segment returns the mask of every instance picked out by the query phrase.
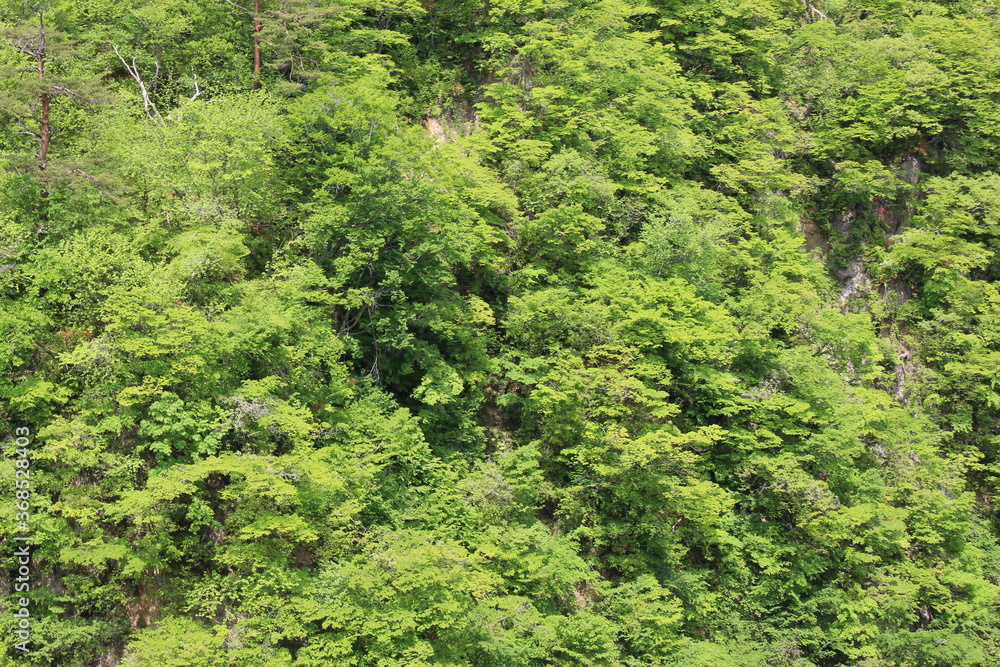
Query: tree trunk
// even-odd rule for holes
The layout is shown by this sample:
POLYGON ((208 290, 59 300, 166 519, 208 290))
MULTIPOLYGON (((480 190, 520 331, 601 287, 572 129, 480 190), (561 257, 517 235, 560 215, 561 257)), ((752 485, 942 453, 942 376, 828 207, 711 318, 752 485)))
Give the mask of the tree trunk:
POLYGON ((49 149, 50 139, 50 124, 49 120, 50 106, 50 95, 47 93, 42 93, 41 98, 41 105, 40 146, 38 155, 39 169, 46 169, 47 155, 49 149))
MULTIPOLYGON (((51 95, 44 91, 41 95, 40 142, 38 154, 38 166, 40 170, 45 170, 51 135, 50 122, 50 105, 51 95)), ((40 37, 39 48, 36 56, 38 79, 42 80, 45 76, 46 46, 44 27, 44 15, 39 12, 39 27, 40 37)))
POLYGON ((261 57, 260 47, 262 24, 260 20, 260 0, 255 0, 254 5, 253 30, 253 78, 251 87, 253 91, 260 89, 260 79, 261 57))

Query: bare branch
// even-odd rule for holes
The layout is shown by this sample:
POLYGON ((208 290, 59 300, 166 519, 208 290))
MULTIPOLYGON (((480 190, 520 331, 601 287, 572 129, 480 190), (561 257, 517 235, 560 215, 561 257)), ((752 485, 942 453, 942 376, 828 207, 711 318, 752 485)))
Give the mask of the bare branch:
POLYGON ((825 20, 829 20, 826 14, 825 14, 820 10, 812 3, 807 1, 807 5, 808 9, 812 11, 813 13, 817 14, 825 20))
POLYGON ((52 90, 52 95, 65 95, 86 103, 93 104, 97 102, 93 99, 89 99, 61 85, 55 85, 52 90))
MULTIPOLYGON (((144 107, 147 117, 158 122, 161 126, 164 122, 163 119, 151 98, 143 81, 138 71, 135 59, 133 57, 131 66, 122 56, 116 46, 112 45, 114 51, 128 72, 138 84, 143 99, 144 107)), ((157 61, 157 74, 159 67, 157 61)))
POLYGON ((197 75, 194 70, 192 65, 191 68, 195 93, 189 100, 194 101, 198 98, 197 97, 201 95, 203 91, 199 89, 197 75))
POLYGON ((231 0, 225 0, 228 4, 244 13, 251 13, 249 9, 231 0))

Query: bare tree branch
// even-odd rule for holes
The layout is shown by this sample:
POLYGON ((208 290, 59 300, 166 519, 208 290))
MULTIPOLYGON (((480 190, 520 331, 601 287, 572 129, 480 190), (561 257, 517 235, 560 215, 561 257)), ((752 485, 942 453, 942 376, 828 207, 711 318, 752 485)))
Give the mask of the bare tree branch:
MULTIPOLYGON (((112 45, 112 48, 128 72, 138 84, 143 100, 144 106, 144 110, 148 118, 155 121, 162 125, 164 123, 163 119, 151 98, 145 85, 140 75, 134 57, 131 65, 124 59, 115 45, 112 45)), ((157 62, 157 73, 159 67, 157 62)))
POLYGON ((250 10, 243 6, 231 0, 226 0, 227 3, 237 9, 244 13, 250 13, 250 10))
POLYGON ((189 99, 192 101, 196 100, 204 91, 200 90, 198 83, 197 75, 194 70, 192 65, 191 69, 193 78, 193 81, 195 90, 195 94, 189 99))
POLYGON ((826 14, 820 10, 813 4, 807 0, 806 4, 808 9, 821 17, 825 20, 829 20, 826 14))

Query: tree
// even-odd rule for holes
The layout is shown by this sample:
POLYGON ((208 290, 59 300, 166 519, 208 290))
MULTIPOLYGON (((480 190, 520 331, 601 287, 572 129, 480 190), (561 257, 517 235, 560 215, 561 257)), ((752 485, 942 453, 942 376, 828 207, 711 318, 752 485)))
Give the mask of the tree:
POLYGON ((0 70, 0 79, 4 84, 0 89, 0 110, 20 128, 17 133, 30 137, 35 146, 33 165, 39 171, 49 168, 53 137, 59 130, 53 119, 53 104, 58 99, 66 99, 76 104, 93 103, 99 96, 99 91, 92 77, 79 72, 80 51, 66 34, 55 25, 54 3, 43 0, 24 0, 23 2, 9 3, 3 9, 0 36, 16 57, 6 59, 0 70))

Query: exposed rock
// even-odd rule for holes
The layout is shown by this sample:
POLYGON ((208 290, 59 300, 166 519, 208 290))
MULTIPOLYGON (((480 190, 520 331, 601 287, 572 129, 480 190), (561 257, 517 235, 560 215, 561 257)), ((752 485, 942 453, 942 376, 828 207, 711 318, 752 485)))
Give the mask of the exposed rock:
POLYGON ((841 284, 841 306, 846 309, 848 302, 855 298, 863 295, 868 289, 871 282, 870 276, 865 268, 861 257, 856 257, 851 259, 847 267, 835 271, 835 275, 841 284))
POLYGON ((914 370, 913 351, 907 342, 903 340, 896 341, 898 363, 894 367, 896 378, 892 391, 893 397, 903 405, 908 404, 907 391, 907 378, 913 376, 914 370))
POLYGON ((836 228, 843 233, 845 237, 850 235, 851 229, 857 218, 857 212, 853 209, 848 209, 834 217, 833 223, 836 228))
POLYGON ((460 107, 439 117, 429 117, 422 122, 429 135, 438 143, 453 143, 460 137, 469 135, 474 129, 478 128, 478 116, 473 108, 462 104, 460 107))
POLYGON ((424 120, 424 125, 430 135, 436 142, 443 143, 449 143, 449 139, 445 130, 438 119, 431 117, 424 120))
POLYGON ((829 256, 831 250, 831 246, 827 236, 816 221, 808 218, 802 218, 799 230, 803 235, 805 239, 804 249, 809 252, 819 259, 824 259, 829 256))
POLYGON ((921 170, 921 164, 918 158, 913 155, 907 155, 898 162, 892 165, 896 170, 899 178, 908 182, 915 186, 919 181, 921 170))

